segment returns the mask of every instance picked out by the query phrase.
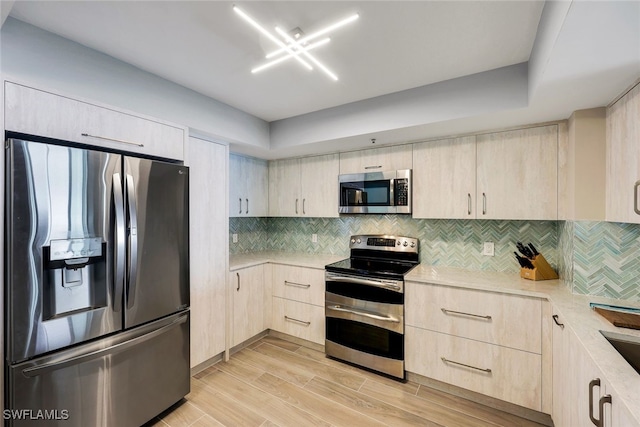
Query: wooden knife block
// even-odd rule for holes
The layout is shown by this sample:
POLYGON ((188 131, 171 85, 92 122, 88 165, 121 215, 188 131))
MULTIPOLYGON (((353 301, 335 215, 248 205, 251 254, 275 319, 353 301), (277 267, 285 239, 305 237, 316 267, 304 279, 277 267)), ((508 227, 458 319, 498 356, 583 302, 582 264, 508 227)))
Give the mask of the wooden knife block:
POLYGON ((558 275, 548 263, 544 257, 540 254, 530 261, 534 265, 534 269, 521 268, 520 276, 523 278, 536 281, 543 280, 547 280, 558 279, 558 275))

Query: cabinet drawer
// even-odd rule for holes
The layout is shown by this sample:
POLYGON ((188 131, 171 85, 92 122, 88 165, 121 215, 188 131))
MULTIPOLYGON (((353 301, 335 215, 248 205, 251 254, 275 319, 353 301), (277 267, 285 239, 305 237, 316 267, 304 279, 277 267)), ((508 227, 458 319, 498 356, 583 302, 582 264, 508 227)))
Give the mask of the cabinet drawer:
POLYGON ((7 82, 5 86, 5 126, 6 130, 46 137, 123 151, 178 160, 184 160, 184 147, 185 129, 145 118, 61 96, 13 83, 7 82))
POLYGON ((542 304, 540 299, 443 286, 409 283, 406 287, 406 324, 426 329, 540 354, 541 350, 541 316, 542 304))
POLYGON ((273 297, 273 313, 271 329, 300 338, 320 344, 324 345, 325 335, 325 326, 324 307, 317 306, 276 297, 273 297))
POLYGON ((407 326, 405 338, 406 348, 406 369, 411 372, 519 405, 539 411, 541 410, 541 356, 536 354, 420 329, 407 326))
POLYGON ((324 275, 324 270, 300 267, 280 265, 273 265, 273 295, 279 297, 315 305, 320 306, 324 306, 324 292, 325 288, 324 275))

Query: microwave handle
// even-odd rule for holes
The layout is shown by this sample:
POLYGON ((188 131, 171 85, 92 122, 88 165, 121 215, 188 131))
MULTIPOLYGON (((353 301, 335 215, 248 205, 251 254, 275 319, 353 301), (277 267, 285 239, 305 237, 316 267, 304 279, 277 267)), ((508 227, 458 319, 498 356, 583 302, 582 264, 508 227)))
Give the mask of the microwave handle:
POLYGON ((389 193, 390 204, 391 206, 395 206, 396 205, 395 190, 395 179, 390 179, 390 195, 389 193))

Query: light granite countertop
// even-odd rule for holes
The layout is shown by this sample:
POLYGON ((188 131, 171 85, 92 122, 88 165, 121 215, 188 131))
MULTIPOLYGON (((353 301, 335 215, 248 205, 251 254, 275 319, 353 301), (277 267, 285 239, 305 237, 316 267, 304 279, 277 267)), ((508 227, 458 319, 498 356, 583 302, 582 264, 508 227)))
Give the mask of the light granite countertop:
MULTIPOLYGON (((516 273, 508 273, 464 270, 456 268, 425 265, 419 265, 406 275, 407 286, 426 284, 432 284, 534 297, 549 300, 552 304, 554 314, 559 314, 566 326, 571 328, 626 408, 640 427, 640 376, 609 343, 598 331, 602 330, 640 337, 640 331, 615 327, 605 319, 590 308, 589 303, 593 302, 617 305, 640 307, 640 303, 635 303, 592 296, 572 294, 561 280, 535 281, 523 279, 516 273)), ((328 264, 344 259, 345 255, 307 254, 272 251, 231 255, 229 265, 231 271, 267 263, 271 263, 321 269, 328 264)))
POLYGON ((523 279, 516 273, 507 273, 465 270, 447 267, 419 265, 406 276, 407 286, 426 284, 433 284, 527 296, 549 300, 552 304, 554 314, 559 314, 565 326, 571 328, 615 392, 637 424, 640 425, 640 376, 609 343, 599 331, 602 330, 640 337, 640 331, 616 327, 590 308, 589 303, 593 302, 625 306, 640 307, 638 303, 585 295, 572 294, 561 280, 535 281, 523 279))
POLYGON ((315 254, 272 251, 250 253, 234 255, 230 256, 229 267, 230 271, 233 271, 257 265, 269 263, 281 264, 311 268, 324 269, 325 265, 333 263, 345 258, 349 256, 339 255, 315 254))

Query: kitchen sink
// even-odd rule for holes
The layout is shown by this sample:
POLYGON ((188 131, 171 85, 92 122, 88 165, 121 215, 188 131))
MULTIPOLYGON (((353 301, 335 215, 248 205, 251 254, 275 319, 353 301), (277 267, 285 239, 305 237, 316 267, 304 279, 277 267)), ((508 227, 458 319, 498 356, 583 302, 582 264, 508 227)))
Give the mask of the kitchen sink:
POLYGON ((640 374, 640 337, 605 331, 599 331, 634 369, 640 374))

